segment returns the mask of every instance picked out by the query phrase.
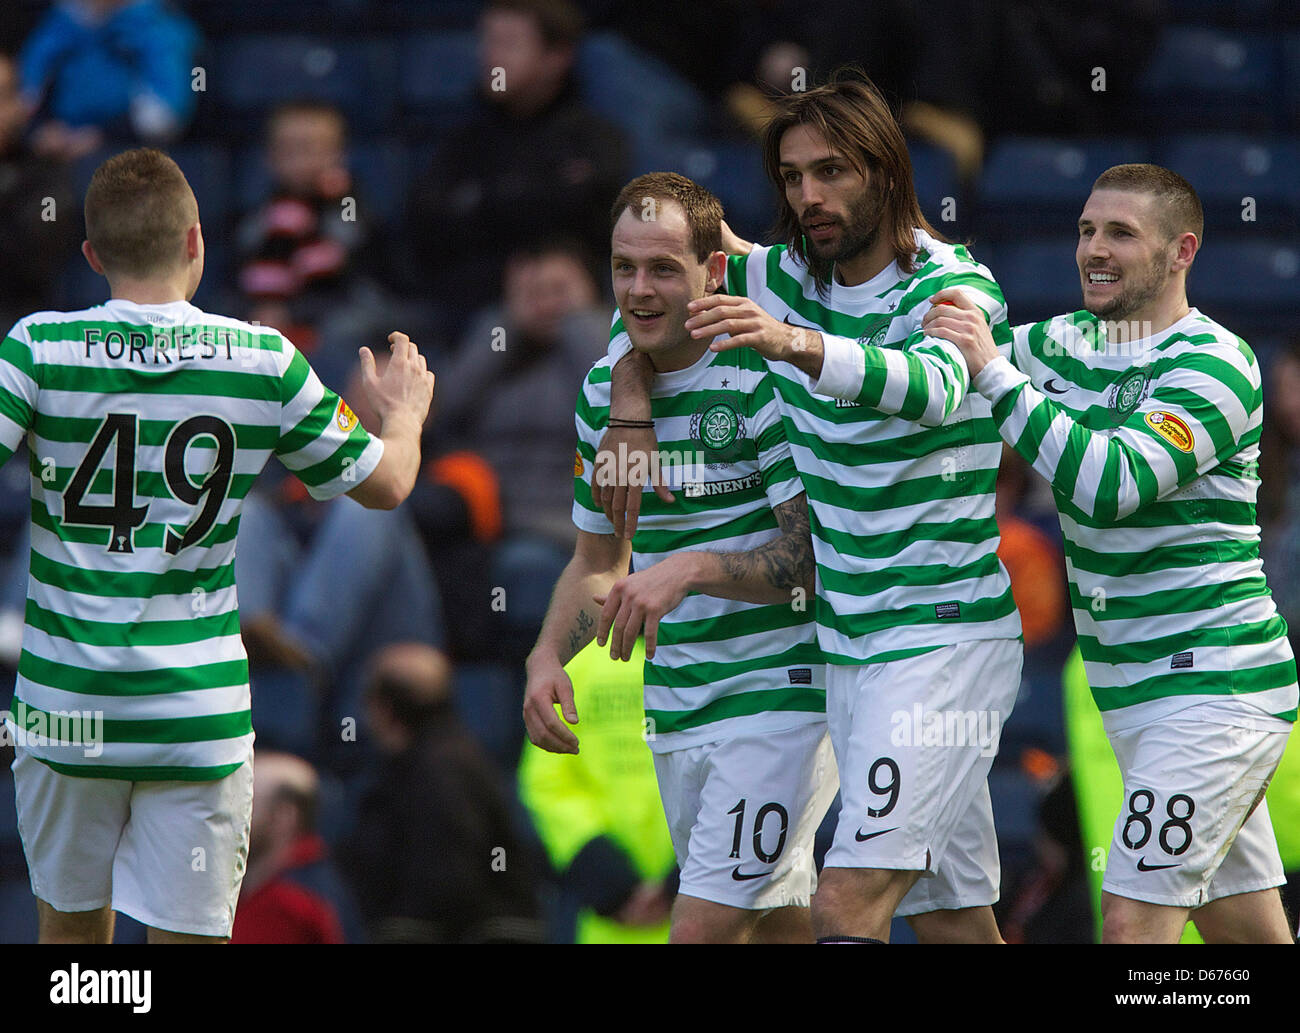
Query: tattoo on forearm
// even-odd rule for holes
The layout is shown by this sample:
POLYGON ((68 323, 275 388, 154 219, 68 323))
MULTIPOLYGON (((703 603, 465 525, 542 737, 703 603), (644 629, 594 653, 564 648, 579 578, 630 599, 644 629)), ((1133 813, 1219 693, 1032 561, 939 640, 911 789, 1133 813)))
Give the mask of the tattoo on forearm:
POLYGON ((584 609, 580 609, 577 615, 574 628, 569 631, 569 645, 570 659, 578 653, 585 644, 589 637, 588 632, 594 627, 595 621, 584 609))
POLYGON ((788 591, 808 584, 813 578, 814 563, 811 544, 809 520, 805 495, 800 495, 775 508, 774 512, 782 531, 782 536, 746 553, 728 553, 721 556, 723 569, 735 580, 744 581, 758 576, 774 587, 788 591))

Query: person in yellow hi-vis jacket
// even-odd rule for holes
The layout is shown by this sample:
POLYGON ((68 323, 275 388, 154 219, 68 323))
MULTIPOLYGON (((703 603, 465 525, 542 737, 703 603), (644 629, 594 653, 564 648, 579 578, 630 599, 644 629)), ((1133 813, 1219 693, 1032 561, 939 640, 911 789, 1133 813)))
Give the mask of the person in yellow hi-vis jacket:
MULTIPOLYGON (((1106 849, 1111 842, 1123 799, 1123 784, 1118 764, 1105 734, 1101 717, 1087 682, 1085 669, 1077 646, 1065 664, 1063 676, 1065 722, 1072 777, 1091 892, 1097 939, 1101 932, 1101 884, 1106 864, 1106 849)), ((1265 796, 1286 873, 1300 872, 1300 746, 1296 745, 1298 737, 1293 734, 1265 796)), ((1196 929, 1194 910, 1180 943, 1203 943, 1196 929)), ((1297 916, 1290 915, 1293 926, 1297 916)))
POLYGON ((630 663, 616 662, 593 640, 566 665, 582 718, 582 748, 579 754, 550 753, 527 742, 519 768, 519 791, 554 867, 561 873, 564 886, 584 906, 578 915, 576 943, 667 943, 676 869, 674 852, 659 793, 653 758, 643 736, 642 676, 645 644, 639 639, 630 663))

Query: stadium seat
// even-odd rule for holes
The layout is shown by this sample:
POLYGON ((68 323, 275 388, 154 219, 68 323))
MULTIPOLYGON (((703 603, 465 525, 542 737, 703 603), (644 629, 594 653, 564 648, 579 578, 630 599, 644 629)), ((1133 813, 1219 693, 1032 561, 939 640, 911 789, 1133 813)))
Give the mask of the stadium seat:
POLYGON ((1283 40, 1282 100, 1284 108, 1283 115, 1285 126, 1293 131, 1300 130, 1300 33, 1291 33, 1283 40))
POLYGON ((988 267, 1003 290, 1010 320, 1013 325, 1042 320, 1061 313, 1077 310, 1081 304, 1081 290, 1078 272, 1074 262, 1076 238, 1070 237, 1016 244, 991 245, 977 241, 971 248, 975 255, 988 267))
POLYGON ((1300 248, 1294 239, 1281 238, 1270 241, 1234 241, 1212 242, 1196 259, 1188 280, 1189 299, 1202 311, 1244 336, 1253 328, 1269 331, 1289 323, 1300 306, 1300 248))
POLYGON ((282 101, 309 97, 334 103, 345 113, 353 130, 365 133, 389 128, 395 108, 398 73, 391 46, 381 42, 355 40, 350 37, 266 34, 232 38, 216 44, 208 86, 217 104, 228 117, 228 129, 246 137, 260 131, 267 111, 282 101))
POLYGON ((1208 233, 1213 234, 1217 231, 1258 233, 1261 227, 1274 236, 1295 231, 1300 213, 1300 140, 1232 135, 1210 137, 1198 136, 1176 140, 1160 155, 1159 162, 1187 178, 1196 190, 1206 211, 1208 233), (1252 214, 1242 206, 1247 196, 1255 200, 1252 219, 1243 221, 1243 213, 1252 214))
POLYGON ((467 101, 472 97, 478 78, 477 39, 472 30, 416 34, 401 42, 399 62, 402 71, 399 82, 400 99, 404 115, 423 128, 444 128, 462 120, 467 101))
POLYGON ((913 176, 917 194, 923 211, 929 220, 939 229, 943 230, 941 213, 947 198, 959 199, 962 195, 954 156, 948 150, 926 142, 909 140, 908 148, 913 168, 913 176))
POLYGON ((1138 84, 1138 121, 1156 130, 1212 130, 1230 124, 1247 131, 1266 131, 1272 127, 1279 88, 1278 52, 1273 39, 1261 33, 1234 33, 1198 26, 1166 26, 1157 43, 1155 51, 1138 84))
POLYGON ((723 142, 701 139, 663 143, 639 148, 631 172, 636 175, 652 171, 671 171, 690 177, 711 190, 722 202, 728 223, 743 238, 753 240, 763 239, 776 215, 774 190, 764 172, 758 145, 746 140, 723 142))
POLYGON ((697 90, 663 63, 640 50, 616 33, 600 32, 588 35, 580 46, 577 63, 577 74, 584 100, 594 110, 624 130, 635 143, 689 137, 702 130, 708 102, 697 90))
POLYGON ((985 236, 1027 237, 1055 235, 1072 230, 1097 175, 1115 164, 1150 161, 1150 146, 1142 141, 1119 138, 1095 139, 1065 139, 1010 137, 994 142, 987 159, 978 185, 979 203, 976 219, 978 231, 985 236))

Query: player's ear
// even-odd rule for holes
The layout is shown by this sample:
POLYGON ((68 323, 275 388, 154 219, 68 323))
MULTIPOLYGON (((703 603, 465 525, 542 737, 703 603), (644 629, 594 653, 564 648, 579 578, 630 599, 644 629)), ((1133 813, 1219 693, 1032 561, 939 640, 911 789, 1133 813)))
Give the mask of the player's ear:
POLYGON ((186 253, 187 259, 192 260, 197 259, 203 252, 203 241, 201 229, 201 224, 196 222, 187 230, 186 239, 186 253))
POLYGON ((719 250, 710 254, 706 260, 707 277, 706 286, 706 293, 713 293, 722 288, 726 281, 727 263, 727 256, 725 252, 719 250))
POLYGON ((89 241, 85 240, 82 245, 82 253, 89 265, 95 273, 102 276, 106 276, 104 269, 89 241))
POLYGON ((1189 268, 1195 256, 1199 252, 1200 242, 1196 235, 1190 232, 1185 232, 1175 238, 1173 255, 1172 268, 1175 271, 1185 270, 1189 268))

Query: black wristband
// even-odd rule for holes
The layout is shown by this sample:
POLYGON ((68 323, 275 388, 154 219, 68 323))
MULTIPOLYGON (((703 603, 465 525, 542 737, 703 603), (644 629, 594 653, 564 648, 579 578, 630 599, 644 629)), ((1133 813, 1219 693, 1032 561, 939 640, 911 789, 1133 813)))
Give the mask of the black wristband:
POLYGON ((646 429, 653 429, 654 425, 653 420, 633 420, 611 417, 608 422, 608 426, 612 427, 646 429))

